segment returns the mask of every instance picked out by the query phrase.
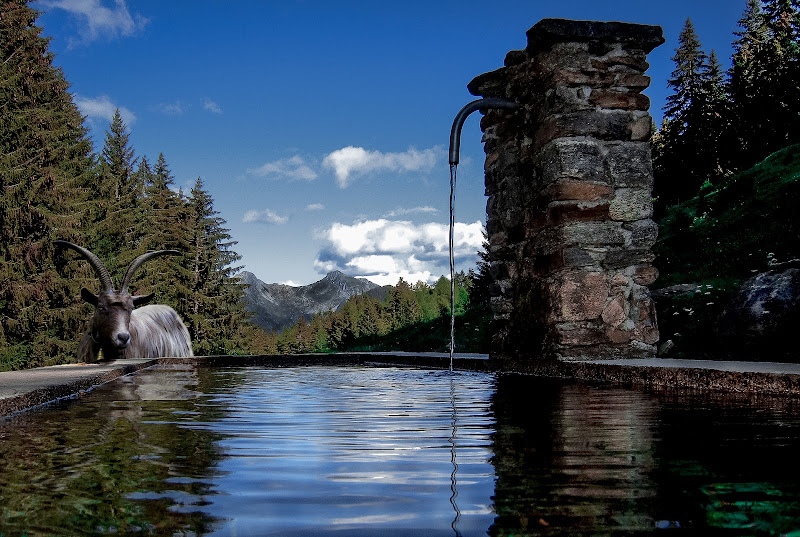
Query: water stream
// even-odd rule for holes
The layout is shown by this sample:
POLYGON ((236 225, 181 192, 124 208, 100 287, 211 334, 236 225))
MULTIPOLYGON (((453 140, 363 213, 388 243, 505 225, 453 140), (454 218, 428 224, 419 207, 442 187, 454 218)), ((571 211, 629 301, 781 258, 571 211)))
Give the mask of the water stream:
POLYGON ((455 273, 454 250, 455 203, 455 194, 457 171, 457 164, 450 164, 450 197, 449 214, 450 218, 449 225, 449 253, 450 275, 450 345, 449 349, 450 367, 450 371, 453 372, 453 358, 455 347, 455 342, 454 338, 455 332, 455 273))

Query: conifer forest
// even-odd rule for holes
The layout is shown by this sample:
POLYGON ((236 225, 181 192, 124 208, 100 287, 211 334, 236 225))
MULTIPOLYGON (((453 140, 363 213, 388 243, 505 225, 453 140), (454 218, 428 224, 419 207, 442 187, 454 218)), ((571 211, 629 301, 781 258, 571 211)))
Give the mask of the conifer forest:
MULTIPOLYGON (((130 131, 118 111, 107 127, 102 148, 94 147, 63 72, 55 64, 48 40, 36 22, 38 12, 24 0, 0 0, 0 371, 72 362, 92 309, 79 298, 82 286, 96 291, 98 283, 90 265, 69 251, 55 248, 52 240, 63 239, 85 247, 99 256, 116 280, 134 257, 151 250, 178 249, 183 256, 159 258, 141 267, 133 281, 132 289, 155 293, 157 302, 172 306, 183 318, 191 334, 195 355, 291 352, 327 352, 345 349, 447 350, 447 339, 438 335, 429 342, 423 334, 444 333, 449 322, 437 321, 449 314, 449 283, 444 278, 436 284, 398 282, 382 300, 365 296, 352 297, 341 310, 301 320, 282 334, 267 334, 247 320, 235 241, 215 207, 213 197, 199 178, 188 193, 177 189, 165 155, 139 155, 129 141, 130 131)), ((790 155, 794 168, 779 171, 796 186, 799 182, 800 122, 800 0, 745 0, 738 30, 732 37, 734 52, 727 67, 714 51, 705 52, 691 21, 687 19, 674 53, 675 69, 666 83, 671 91, 660 127, 654 126, 653 149, 655 217, 662 229, 657 263, 665 286, 696 275, 698 260, 678 252, 689 234, 700 233, 713 216, 704 200, 716 194, 715 211, 733 210, 734 198, 716 195, 732 189, 743 174, 777 152, 790 155)), ((483 252, 477 269, 457 277, 457 308, 463 333, 470 337, 459 349, 487 352, 489 261, 483 252)), ((781 202, 787 205, 773 217, 784 219, 772 251, 783 258, 800 257, 800 231, 796 216, 798 188, 791 188, 781 202)), ((731 260, 724 267, 735 276, 746 268, 731 260)), ((716 264, 731 253, 721 251, 707 263, 716 264)))

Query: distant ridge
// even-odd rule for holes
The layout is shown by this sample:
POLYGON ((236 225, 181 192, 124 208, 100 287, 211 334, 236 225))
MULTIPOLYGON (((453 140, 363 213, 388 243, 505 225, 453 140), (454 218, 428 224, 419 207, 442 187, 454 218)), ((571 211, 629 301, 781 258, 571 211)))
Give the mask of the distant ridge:
POLYGON ((353 295, 368 293, 377 297, 385 296, 380 286, 367 280, 349 276, 339 271, 331 271, 322 279, 309 285, 296 287, 277 283, 267 284, 260 280, 252 272, 242 271, 238 275, 242 282, 249 285, 245 292, 246 309, 254 314, 250 321, 268 331, 279 332, 295 323, 301 316, 308 320, 316 313, 332 310, 336 311, 353 295))

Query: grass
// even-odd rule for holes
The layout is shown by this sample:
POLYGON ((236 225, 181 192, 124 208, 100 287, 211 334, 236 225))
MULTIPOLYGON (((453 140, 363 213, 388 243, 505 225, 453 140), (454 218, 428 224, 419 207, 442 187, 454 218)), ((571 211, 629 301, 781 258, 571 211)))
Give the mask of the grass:
POLYGON ((724 347, 715 335, 715 324, 720 314, 744 281, 758 273, 770 270, 775 264, 800 257, 800 145, 794 145, 777 152, 752 168, 725 178, 714 184, 706 182, 696 197, 669 208, 659 223, 660 238, 654 248, 657 258, 655 263, 661 274, 653 289, 688 283, 697 284, 694 290, 657 300, 658 318, 662 342, 670 338, 675 342, 678 356, 691 350, 691 357, 733 357, 729 348, 720 356, 724 347))

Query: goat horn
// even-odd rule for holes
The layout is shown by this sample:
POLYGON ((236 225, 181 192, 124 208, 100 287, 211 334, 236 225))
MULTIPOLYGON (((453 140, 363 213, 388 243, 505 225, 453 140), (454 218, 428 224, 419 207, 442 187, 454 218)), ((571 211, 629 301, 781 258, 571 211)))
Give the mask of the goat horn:
POLYGON ((91 265, 100 281, 105 291, 113 291, 114 288, 112 279, 110 273, 99 258, 95 254, 84 248, 69 242, 62 240, 56 240, 52 242, 57 246, 61 246, 70 248, 82 255, 91 265))
POLYGON ((152 258, 164 255, 182 255, 182 252, 175 250, 160 250, 143 254, 134 259, 128 267, 123 277, 120 292, 123 293, 127 292, 127 289, 131 279, 140 266, 152 258))

